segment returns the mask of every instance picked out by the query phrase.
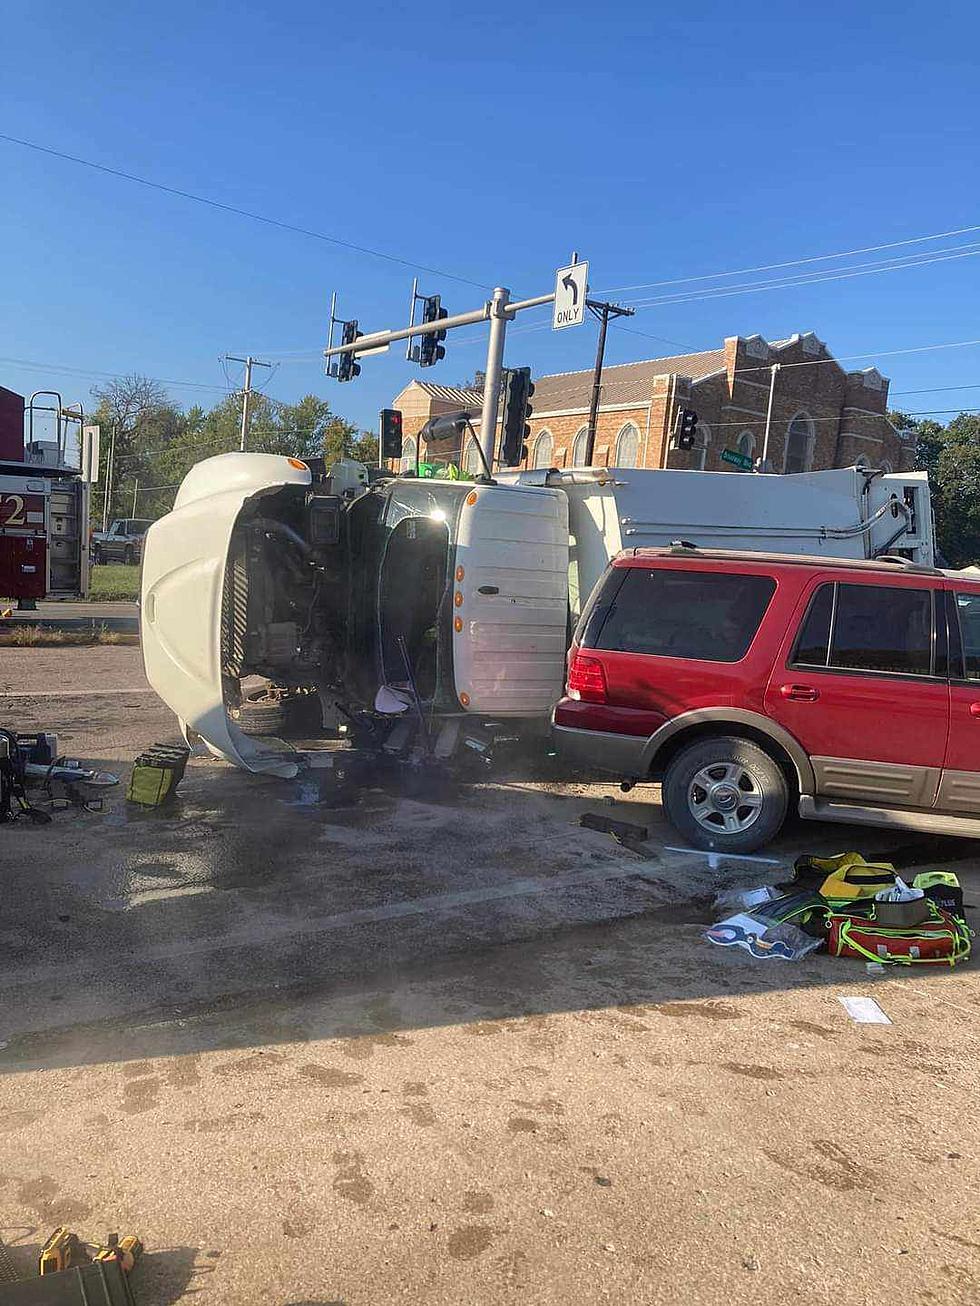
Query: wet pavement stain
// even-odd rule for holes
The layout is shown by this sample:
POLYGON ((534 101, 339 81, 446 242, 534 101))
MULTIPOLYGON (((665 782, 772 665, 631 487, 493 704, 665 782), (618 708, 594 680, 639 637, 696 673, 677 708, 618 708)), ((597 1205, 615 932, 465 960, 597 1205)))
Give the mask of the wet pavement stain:
POLYGON ((716 1001, 705 1002, 671 1002, 654 1004, 652 1010, 662 1015, 678 1018, 697 1017, 719 1021, 741 1018, 742 1013, 738 1007, 716 1001))
POLYGON ((472 1259, 487 1251, 492 1244, 495 1231, 490 1226, 462 1226, 449 1235, 447 1248, 449 1256, 455 1259, 472 1259))
POLYGON ((385 1048, 411 1046, 413 1040, 405 1035, 390 1034, 365 1035, 347 1040, 342 1049, 343 1055, 354 1060, 367 1060, 373 1056, 376 1048, 385 1048))
POLYGON ((5 1133, 12 1132, 27 1127, 43 1117, 41 1113, 23 1109, 0 1112, 0 1132, 5 1133))
POLYGON ((178 1057, 172 1062, 167 1071, 166 1080, 167 1084, 172 1087, 183 1088, 193 1087, 200 1083, 199 1058, 195 1056, 178 1057))
POLYGON ((510 1132, 521 1134, 532 1134, 537 1132, 540 1126, 538 1121, 527 1117, 514 1116, 509 1119, 507 1127, 510 1132))
MULTIPOLYGON (((721 1063, 719 1068, 743 1076, 760 1080, 773 1081, 783 1080, 787 1077, 777 1070, 765 1066, 731 1062, 727 1063, 721 1063)), ((704 1064, 702 1063, 688 1063, 692 1064, 704 1064)))
POLYGON ((273 1052, 260 1052, 250 1056, 223 1063, 214 1069, 214 1074, 220 1076, 228 1076, 240 1073, 253 1073, 271 1070, 289 1059, 283 1055, 273 1052))
POLYGON ((123 1088, 122 1110, 128 1114, 138 1114, 154 1109, 158 1104, 157 1100, 161 1082, 156 1076, 142 1079, 134 1079, 127 1082, 123 1088))
POLYGON ((357 1152, 349 1153, 339 1152, 334 1154, 334 1162, 340 1167, 334 1179, 332 1187, 340 1196, 358 1206, 366 1206, 374 1195, 374 1186, 363 1172, 364 1154, 357 1152))
POLYGON ((350 1087, 364 1082, 364 1077, 360 1075, 335 1068, 312 1063, 298 1067, 298 1074, 306 1078, 314 1081, 326 1087, 335 1088, 350 1087))
POLYGON ((436 1123, 436 1115, 432 1108, 426 1104, 416 1104, 412 1103, 400 1109, 400 1113, 420 1127, 429 1127, 436 1123))
POLYGON ((43 1220, 70 1223, 76 1221, 82 1221, 88 1217, 91 1208, 83 1203, 60 1195, 60 1185, 52 1176, 41 1175, 34 1179, 23 1181, 17 1187, 17 1198, 22 1204, 35 1211, 43 1220))

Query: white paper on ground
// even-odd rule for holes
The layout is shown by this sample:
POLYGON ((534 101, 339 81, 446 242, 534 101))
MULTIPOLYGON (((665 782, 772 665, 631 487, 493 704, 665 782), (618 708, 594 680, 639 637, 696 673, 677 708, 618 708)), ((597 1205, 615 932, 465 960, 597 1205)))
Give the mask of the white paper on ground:
POLYGON ((843 1006, 852 1020, 858 1023, 869 1023, 890 1025, 893 1023, 873 998, 864 996, 856 997, 839 997, 838 1000, 843 1006))

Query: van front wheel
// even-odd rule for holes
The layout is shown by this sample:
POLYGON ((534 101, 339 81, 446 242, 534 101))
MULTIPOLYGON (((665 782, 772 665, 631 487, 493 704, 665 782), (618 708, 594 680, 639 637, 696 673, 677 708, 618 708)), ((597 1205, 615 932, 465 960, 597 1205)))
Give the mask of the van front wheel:
POLYGON ((673 826, 695 847, 720 852, 745 853, 761 847, 776 836, 786 817, 789 795, 787 780, 776 761, 756 744, 736 736, 721 736, 698 741, 681 750, 667 767, 662 786, 663 804, 673 826))

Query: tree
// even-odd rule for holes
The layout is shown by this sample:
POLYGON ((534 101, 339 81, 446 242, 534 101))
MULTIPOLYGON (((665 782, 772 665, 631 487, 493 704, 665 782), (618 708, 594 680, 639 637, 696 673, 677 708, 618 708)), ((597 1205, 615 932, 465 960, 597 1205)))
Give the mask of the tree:
MULTIPOLYGON (((134 374, 115 379, 92 391, 98 405, 92 419, 101 423, 100 489, 94 497, 93 518, 98 521, 102 516, 109 451, 115 432, 115 453, 111 512, 130 514, 136 501, 135 516, 155 518, 170 509, 176 488, 193 465, 205 458, 240 449, 241 396, 230 393, 209 411, 196 404, 185 413, 170 400, 164 387, 152 379, 134 374)), ((287 404, 257 392, 251 395, 248 450, 304 458, 323 457, 328 467, 345 455, 369 463, 377 463, 378 439, 332 412, 328 402, 310 393, 294 404, 287 404)))
MULTIPOLYGON (((155 452, 181 434, 186 420, 180 410, 169 398, 164 385, 153 379, 136 373, 114 379, 91 391, 98 404, 92 417, 101 427, 99 484, 93 498, 93 516, 97 519, 102 517, 105 494, 109 491, 108 468, 110 453, 113 449, 112 500, 109 504, 109 516, 122 503, 129 510, 131 503, 127 496, 138 481, 145 485, 151 483, 155 452)), ((143 512, 138 502, 137 513, 143 512)))

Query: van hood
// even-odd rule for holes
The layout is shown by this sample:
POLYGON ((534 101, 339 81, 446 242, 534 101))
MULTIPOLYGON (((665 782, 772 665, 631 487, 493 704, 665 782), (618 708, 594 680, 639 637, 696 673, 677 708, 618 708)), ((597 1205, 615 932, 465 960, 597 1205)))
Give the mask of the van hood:
POLYGON ((243 505, 251 498, 289 484, 310 485, 311 471, 297 460, 266 454, 230 453, 206 459, 191 469, 178 491, 173 511, 152 525, 144 538, 141 590, 141 641, 145 673, 151 686, 186 727, 200 735, 214 754, 254 772, 290 777, 298 772, 297 762, 244 733, 228 718, 224 703, 221 658, 222 597, 231 536, 243 505))

